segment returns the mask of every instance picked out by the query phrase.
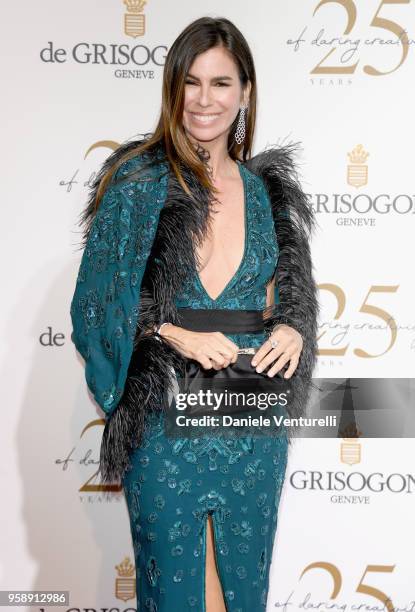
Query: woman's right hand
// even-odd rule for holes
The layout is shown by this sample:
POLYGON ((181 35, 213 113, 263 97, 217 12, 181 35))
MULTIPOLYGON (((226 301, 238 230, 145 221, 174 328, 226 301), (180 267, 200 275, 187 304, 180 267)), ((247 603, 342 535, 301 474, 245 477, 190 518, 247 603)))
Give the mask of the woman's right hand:
POLYGON ((205 369, 209 369, 213 368, 219 370, 226 367, 231 363, 235 363, 238 356, 238 346, 221 332, 196 332, 168 323, 161 328, 160 335, 166 340, 179 352, 185 357, 195 360, 205 369))

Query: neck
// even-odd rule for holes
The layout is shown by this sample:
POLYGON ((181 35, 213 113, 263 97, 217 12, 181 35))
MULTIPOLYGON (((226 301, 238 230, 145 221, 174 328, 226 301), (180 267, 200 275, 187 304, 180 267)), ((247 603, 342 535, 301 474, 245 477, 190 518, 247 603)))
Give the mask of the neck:
POLYGON ((229 178, 234 176, 235 170, 235 163, 229 155, 226 146, 227 137, 226 140, 216 140, 208 142, 192 140, 196 147, 198 146, 205 150, 207 159, 206 163, 210 175, 213 181, 229 178))

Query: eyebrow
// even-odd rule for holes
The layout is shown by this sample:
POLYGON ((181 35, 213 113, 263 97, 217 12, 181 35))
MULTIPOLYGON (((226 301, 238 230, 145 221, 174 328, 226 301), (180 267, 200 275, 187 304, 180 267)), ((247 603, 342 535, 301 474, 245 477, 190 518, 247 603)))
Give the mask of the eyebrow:
MULTIPOLYGON (((233 80, 232 77, 223 75, 225 76, 220 76, 214 77, 211 79, 212 81, 221 80, 229 80, 229 81, 233 80)), ((190 73, 188 73, 187 76, 188 78, 192 78, 196 80, 200 80, 195 76, 190 73)))

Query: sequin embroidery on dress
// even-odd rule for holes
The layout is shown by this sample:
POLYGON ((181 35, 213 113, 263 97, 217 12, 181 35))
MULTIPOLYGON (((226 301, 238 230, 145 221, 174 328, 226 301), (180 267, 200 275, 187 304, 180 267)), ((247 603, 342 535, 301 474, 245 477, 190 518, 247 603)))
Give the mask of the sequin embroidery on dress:
MULTIPOLYGON (((164 434, 163 413, 148 415, 146 432, 141 445, 132 454, 132 468, 124 477, 123 484, 129 515, 135 557, 137 586, 137 610, 144 612, 181 612, 187 610, 206 612, 205 597, 206 523, 208 515, 212 517, 217 565, 227 612, 255 612, 266 609, 270 568, 280 497, 286 471, 288 444, 286 436, 250 436, 229 438, 211 434, 198 438, 169 438, 164 434)), ((245 249, 239 268, 216 299, 212 299, 206 292, 196 271, 176 298, 176 306, 193 308, 264 309, 266 301, 265 287, 275 272, 278 250, 269 198, 262 180, 239 162, 245 196, 245 249)), ((259 347, 266 338, 266 334, 228 334, 239 347, 259 347)))

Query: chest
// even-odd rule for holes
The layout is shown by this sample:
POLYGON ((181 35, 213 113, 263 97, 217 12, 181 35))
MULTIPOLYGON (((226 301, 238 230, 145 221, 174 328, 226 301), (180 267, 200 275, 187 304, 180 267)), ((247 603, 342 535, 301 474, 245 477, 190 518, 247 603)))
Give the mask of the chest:
MULTIPOLYGON (((187 277, 183 287, 176 295, 178 307, 204 307, 209 306, 243 308, 264 308, 266 293, 265 288, 275 273, 279 251, 270 200, 261 179, 244 169, 245 196, 244 201, 245 226, 244 231, 245 237, 241 236, 240 230, 216 234, 212 241, 205 241, 200 250, 195 250, 196 254, 201 253, 205 258, 195 262, 195 269, 187 277), (221 257, 221 249, 234 252, 232 262, 221 257), (223 269, 224 273, 218 278, 214 271, 223 269), (231 240, 236 241, 233 248, 229 246, 231 240), (217 240, 222 241, 218 248, 217 240)), ((222 224, 221 229, 226 228, 233 224, 233 220, 225 216, 217 222, 222 224)), ((239 228, 243 227, 242 219, 243 215, 240 209, 239 214, 239 228)))
POLYGON ((227 185, 219 189, 215 196, 208 222, 208 231, 202 243, 195 247, 195 253, 199 262, 199 266, 201 271, 211 267, 218 272, 225 267, 231 269, 237 267, 243 256, 247 234, 247 222, 246 181, 232 181, 227 185))

